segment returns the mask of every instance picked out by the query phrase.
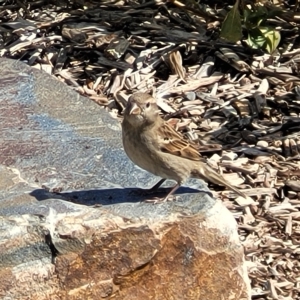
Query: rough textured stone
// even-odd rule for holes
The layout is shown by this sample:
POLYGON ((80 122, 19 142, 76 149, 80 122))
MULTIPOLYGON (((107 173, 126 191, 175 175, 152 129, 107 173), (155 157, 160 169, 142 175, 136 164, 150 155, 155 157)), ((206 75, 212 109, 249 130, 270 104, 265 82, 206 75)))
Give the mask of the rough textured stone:
POLYGON ((157 205, 141 202, 146 196, 139 196, 135 187, 149 187, 158 179, 136 167, 129 161, 122 150, 119 124, 97 105, 79 95, 48 75, 28 67, 23 63, 4 59, 0 59, 0 211, 0 299, 208 299, 250 299, 250 288, 244 263, 243 250, 239 242, 234 219, 224 206, 210 197, 202 181, 190 180, 187 185, 178 190, 179 200, 157 205))
POLYGON ((57 214, 53 208, 46 217, 31 216, 27 215, 4 217, 0 219, 1 248, 0 263, 0 297, 4 298, 10 296, 14 299, 44 299, 58 297, 57 299, 151 299, 203 299, 211 300, 220 299, 249 299, 247 283, 247 275, 243 266, 243 249, 239 244, 235 226, 231 215, 220 202, 200 210, 196 200, 190 201, 179 201, 174 204, 164 205, 150 205, 145 203, 131 204, 118 204, 118 214, 113 207, 83 208, 78 212, 57 214))

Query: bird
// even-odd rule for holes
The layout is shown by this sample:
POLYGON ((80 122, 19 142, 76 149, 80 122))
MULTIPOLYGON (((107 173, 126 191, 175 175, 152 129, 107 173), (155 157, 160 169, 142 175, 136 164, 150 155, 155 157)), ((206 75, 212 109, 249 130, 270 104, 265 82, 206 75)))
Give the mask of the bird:
POLYGON ((122 125, 122 140, 124 149, 130 160, 141 168, 153 174, 162 178, 150 191, 156 190, 167 179, 175 180, 176 184, 165 197, 157 199, 155 202, 164 202, 174 198, 173 193, 189 178, 196 178, 211 182, 218 185, 223 185, 246 199, 246 195, 237 188, 234 187, 229 183, 219 174, 210 167, 193 144, 184 138, 183 136, 164 121, 159 114, 159 109, 155 99, 149 94, 140 92, 136 92, 129 97, 124 111, 122 125))

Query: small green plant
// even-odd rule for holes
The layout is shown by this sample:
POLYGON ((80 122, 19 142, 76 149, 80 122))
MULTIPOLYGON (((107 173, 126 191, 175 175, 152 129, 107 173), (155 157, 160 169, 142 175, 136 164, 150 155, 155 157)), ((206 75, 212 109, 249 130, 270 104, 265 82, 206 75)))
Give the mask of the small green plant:
POLYGON ((279 15, 281 11, 280 9, 276 7, 272 8, 263 6, 259 3, 255 4, 249 4, 243 8, 243 18, 241 17, 239 7, 239 0, 237 0, 235 4, 228 13, 222 25, 220 36, 225 39, 231 42, 238 42, 242 37, 242 29, 244 28, 247 32, 248 37, 247 37, 246 41, 250 47, 256 49, 260 48, 263 49, 269 53, 272 53, 277 47, 280 41, 280 32, 271 26, 267 25, 267 20, 275 17, 279 15), (242 18, 243 20, 243 26, 242 23, 242 18))

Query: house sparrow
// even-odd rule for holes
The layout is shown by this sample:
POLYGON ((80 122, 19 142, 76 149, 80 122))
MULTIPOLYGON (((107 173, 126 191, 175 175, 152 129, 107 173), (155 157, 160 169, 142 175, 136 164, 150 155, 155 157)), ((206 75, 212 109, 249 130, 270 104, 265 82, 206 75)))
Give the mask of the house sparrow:
POLYGON ((165 202, 180 186, 189 177, 202 179, 216 184, 225 186, 243 197, 246 197, 244 193, 232 186, 216 172, 208 166, 204 158, 199 153, 196 148, 165 122, 159 115, 159 111, 155 99, 148 94, 139 92, 130 96, 124 114, 124 119, 122 123, 122 134, 123 144, 125 151, 128 156, 135 164, 153 174, 163 178, 151 189, 156 189, 167 179, 171 179, 177 182, 176 184, 166 196, 158 201, 165 202))

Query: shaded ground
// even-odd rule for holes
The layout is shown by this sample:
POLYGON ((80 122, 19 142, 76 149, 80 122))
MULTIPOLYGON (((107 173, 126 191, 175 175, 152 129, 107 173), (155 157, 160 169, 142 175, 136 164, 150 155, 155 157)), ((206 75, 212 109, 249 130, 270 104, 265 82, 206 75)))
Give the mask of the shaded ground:
POLYGON ((245 248, 254 299, 299 299, 300 277, 300 240, 299 153, 300 149, 299 128, 299 79, 298 64, 300 52, 298 45, 297 20, 293 13, 294 7, 286 7, 287 13, 267 21, 273 25, 281 28, 282 39, 278 51, 271 56, 249 48, 244 44, 234 46, 217 39, 221 22, 226 12, 220 7, 211 3, 212 15, 194 6, 189 11, 166 1, 106 1, 96 1, 53 4, 58 1, 28 1, 25 5, 15 1, 1 2, 0 19, 0 56, 21 60, 36 68, 44 70, 104 107, 116 118, 122 118, 122 112, 129 94, 135 91, 153 92, 164 116, 174 127, 199 144, 199 150, 212 166, 222 172, 225 178, 241 188, 253 201, 246 201, 240 198, 234 199, 230 191, 220 191, 219 187, 209 186, 231 211, 238 222, 240 238, 245 248))

